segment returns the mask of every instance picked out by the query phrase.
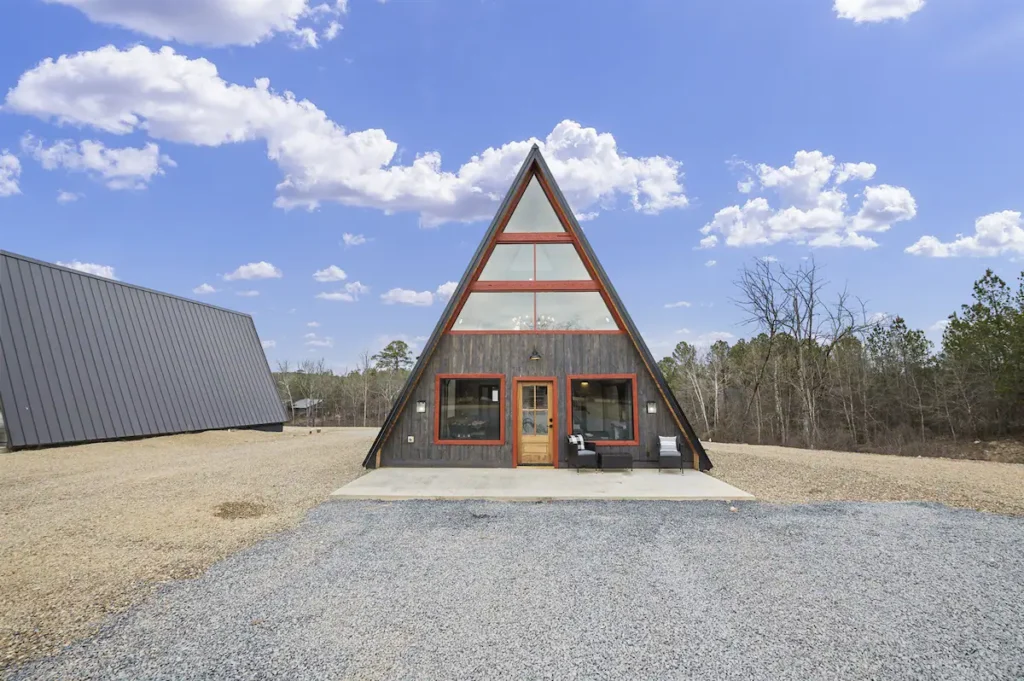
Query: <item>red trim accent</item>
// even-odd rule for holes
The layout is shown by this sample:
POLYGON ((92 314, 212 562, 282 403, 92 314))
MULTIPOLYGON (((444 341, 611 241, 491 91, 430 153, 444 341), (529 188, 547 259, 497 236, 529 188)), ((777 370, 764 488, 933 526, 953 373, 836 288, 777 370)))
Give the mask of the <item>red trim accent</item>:
POLYGON ((512 468, 518 467, 518 458, 519 428, 518 417, 521 394, 519 383, 546 383, 550 385, 551 394, 549 398, 549 411, 553 420, 553 424, 549 430, 549 434, 554 438, 553 445, 553 464, 556 470, 559 466, 559 457, 560 451, 558 429, 557 387, 558 382, 556 377, 512 377, 513 402, 512 419, 516 422, 513 437, 512 468))
POLYGON ((584 374, 566 375, 567 426, 567 435, 572 435, 572 391, 571 384, 573 380, 628 379, 632 381, 633 425, 634 439, 626 441, 608 440, 591 440, 595 445, 614 446, 636 446, 640 444, 639 437, 638 382, 636 374, 584 374))
POLYGON ((434 434, 433 445, 463 445, 488 446, 505 445, 506 436, 505 429, 506 425, 505 408, 506 401, 505 386, 505 374, 462 374, 440 373, 435 376, 434 434), (499 391, 499 417, 500 421, 499 432, 499 440, 441 440, 439 423, 441 402, 440 397, 440 389, 441 381, 446 379, 499 379, 500 384, 499 391))
POLYGON ((615 330, 505 330, 452 330, 447 333, 454 335, 488 335, 511 334, 536 334, 540 335, 553 334, 595 335, 619 335, 627 333, 623 330, 613 329, 615 330))
POLYGON ((468 287, 471 292, 482 291, 487 291, 491 292, 500 291, 518 292, 527 291, 554 292, 592 292, 601 290, 599 283, 592 280, 562 280, 560 281, 475 281, 468 287))
POLYGON ((495 239, 495 243, 500 243, 510 244, 519 243, 574 243, 573 235, 567 230, 566 232, 546 233, 498 233, 495 239))

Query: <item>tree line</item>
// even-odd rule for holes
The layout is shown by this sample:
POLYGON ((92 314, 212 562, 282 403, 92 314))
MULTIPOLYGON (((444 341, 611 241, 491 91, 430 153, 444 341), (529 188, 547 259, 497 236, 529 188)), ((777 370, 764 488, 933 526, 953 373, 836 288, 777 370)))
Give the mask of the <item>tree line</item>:
POLYGON ((307 360, 294 365, 287 361, 279 362, 274 376, 282 402, 285 406, 290 422, 297 425, 358 426, 378 426, 383 423, 395 399, 408 377, 413 361, 412 353, 407 343, 397 340, 390 343, 377 354, 362 353, 356 368, 344 374, 336 374, 325 366, 324 360, 307 360), (309 401, 305 408, 296 408, 304 399, 309 401))
POLYGON ((697 432, 702 439, 846 450, 935 455, 964 442, 1024 435, 1024 271, 1015 290, 990 270, 974 284, 973 301, 948 317, 940 347, 935 348, 923 330, 910 328, 901 316, 870 319, 863 306, 844 290, 827 298, 822 269, 811 260, 794 269, 759 259, 744 269, 737 283, 736 303, 757 332, 754 337, 731 344, 720 340, 704 350, 684 342, 659 364, 697 432))
MULTIPOLYGON (((921 329, 912 329, 902 317, 869 318, 863 305, 845 290, 829 294, 822 268, 811 260, 792 268, 760 258, 743 269, 737 282, 735 302, 756 334, 732 344, 720 340, 706 349, 682 341, 659 365, 701 439, 803 447, 935 455, 972 441, 1024 435, 1024 271, 1015 288, 988 270, 973 286, 973 301, 950 315, 937 349, 921 329)), ((291 412, 292 422, 304 425, 380 426, 408 377, 414 358, 406 342, 393 341, 377 354, 363 353, 356 368, 339 376, 325 368, 324 361, 280 362, 275 377, 285 407, 306 398, 315 401, 315 407, 291 412)))

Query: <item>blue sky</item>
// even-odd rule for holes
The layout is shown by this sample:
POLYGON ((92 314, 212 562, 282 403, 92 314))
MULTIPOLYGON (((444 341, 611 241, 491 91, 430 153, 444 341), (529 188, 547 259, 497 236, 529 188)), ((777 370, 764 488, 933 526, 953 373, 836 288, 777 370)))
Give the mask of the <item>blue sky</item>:
POLYGON ((468 0, 349 1, 267 0, 241 15, 228 0, 174 3, 154 0, 22 0, 0 10, 0 247, 40 259, 108 267, 118 279, 252 313, 271 362, 323 357, 338 370, 394 337, 414 343, 429 333, 442 309, 444 284, 458 279, 529 145, 538 141, 608 273, 656 355, 667 354, 675 343, 749 334, 731 301, 738 269, 751 258, 771 256, 791 266, 812 255, 832 280, 868 302, 868 311, 899 314, 938 340, 936 323, 969 299, 971 283, 988 267, 1012 280, 1024 261, 1024 5, 1017 0, 882 0, 635 2, 468 0), (366 240, 345 246, 344 233, 366 240))

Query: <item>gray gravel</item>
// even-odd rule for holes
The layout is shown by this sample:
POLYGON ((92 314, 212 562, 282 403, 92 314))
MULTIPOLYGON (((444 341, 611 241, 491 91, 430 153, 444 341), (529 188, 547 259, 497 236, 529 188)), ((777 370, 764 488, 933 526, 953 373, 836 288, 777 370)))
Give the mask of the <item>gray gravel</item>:
POLYGON ((199 579, 173 583, 136 608, 109 621, 98 635, 15 672, 15 678, 193 679, 454 678, 851 679, 1024 679, 1024 520, 926 504, 833 503, 804 506, 737 503, 735 513, 724 503, 635 503, 337 502, 316 507, 300 526, 219 563, 199 579))

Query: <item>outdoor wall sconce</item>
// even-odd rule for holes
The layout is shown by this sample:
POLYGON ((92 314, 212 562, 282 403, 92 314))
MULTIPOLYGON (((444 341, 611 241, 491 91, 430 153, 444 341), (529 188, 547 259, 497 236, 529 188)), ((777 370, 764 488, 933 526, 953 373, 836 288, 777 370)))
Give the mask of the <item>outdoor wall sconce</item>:
POLYGON ((651 414, 657 414, 657 403, 653 401, 648 401, 646 404, 646 413, 651 414))
POLYGON ((542 359, 541 355, 539 353, 536 348, 534 348, 529 358, 529 361, 538 361, 542 359))
POLYGON ((426 402, 422 400, 416 402, 416 413, 426 413, 426 402))

